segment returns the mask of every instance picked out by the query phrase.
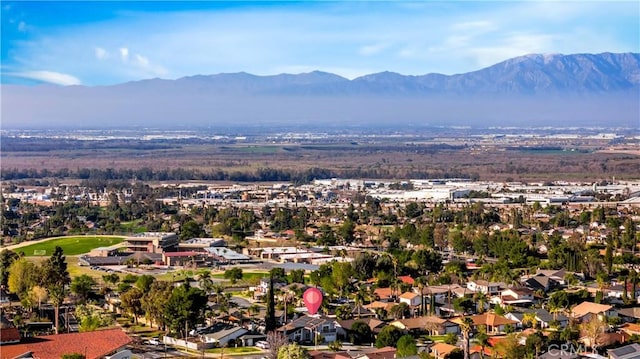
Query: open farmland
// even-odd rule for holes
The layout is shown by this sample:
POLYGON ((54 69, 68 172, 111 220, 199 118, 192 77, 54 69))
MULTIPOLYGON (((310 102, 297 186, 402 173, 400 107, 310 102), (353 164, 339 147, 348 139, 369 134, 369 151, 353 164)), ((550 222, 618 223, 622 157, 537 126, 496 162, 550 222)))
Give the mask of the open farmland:
POLYGON ((166 176, 157 176, 160 180, 191 179, 245 181, 263 169, 294 172, 301 172, 319 169, 331 177, 384 179, 462 177, 491 181, 535 181, 556 180, 560 172, 564 180, 584 180, 599 181, 613 178, 622 179, 635 178, 640 171, 640 156, 629 149, 637 148, 634 143, 616 144, 602 139, 528 138, 492 138, 460 134, 447 134, 440 137, 416 136, 381 136, 377 137, 339 136, 308 140, 252 138, 244 141, 167 140, 157 144, 143 146, 136 142, 83 141, 81 147, 67 147, 53 139, 38 139, 38 146, 13 138, 11 143, 2 144, 3 179, 34 178, 34 172, 67 173, 57 177, 94 178, 90 173, 91 169, 106 171, 133 171, 126 178, 136 177, 144 181, 146 173, 167 172, 166 176), (82 169, 86 169, 85 176, 77 174, 82 169))

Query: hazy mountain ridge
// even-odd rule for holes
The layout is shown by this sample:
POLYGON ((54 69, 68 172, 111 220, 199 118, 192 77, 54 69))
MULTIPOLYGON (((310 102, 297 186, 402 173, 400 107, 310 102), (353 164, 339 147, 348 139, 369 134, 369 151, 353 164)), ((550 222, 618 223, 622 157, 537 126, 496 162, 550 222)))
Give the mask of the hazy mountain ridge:
POLYGON ((221 92, 233 94, 264 95, 357 95, 361 94, 402 95, 452 94, 469 95, 492 94, 524 95, 558 93, 582 94, 632 90, 640 87, 640 53, 603 53, 601 54, 549 55, 533 54, 510 59, 480 70, 457 75, 429 74, 416 76, 400 74, 388 71, 366 75, 350 80, 337 75, 318 71, 299 74, 283 74, 267 76, 259 76, 246 73, 225 73, 213 75, 199 75, 177 79, 168 87, 158 85, 166 80, 147 80, 117 85, 118 87, 135 88, 152 85, 160 89, 177 89, 186 90, 195 88, 201 91, 221 92))
POLYGON ((300 74, 286 74, 259 76, 246 73, 189 76, 174 80, 153 79, 108 86, 32 86, 2 85, 2 125, 7 128, 61 126, 109 127, 132 126, 166 127, 181 126, 214 126, 231 123, 240 126, 252 124, 325 124, 335 126, 390 124, 406 125, 531 126, 589 126, 638 128, 640 113, 640 53, 604 54, 551 55, 528 55, 510 59, 477 71, 452 75, 432 74, 409 76, 391 72, 370 74, 350 80, 334 74, 318 71, 300 74))

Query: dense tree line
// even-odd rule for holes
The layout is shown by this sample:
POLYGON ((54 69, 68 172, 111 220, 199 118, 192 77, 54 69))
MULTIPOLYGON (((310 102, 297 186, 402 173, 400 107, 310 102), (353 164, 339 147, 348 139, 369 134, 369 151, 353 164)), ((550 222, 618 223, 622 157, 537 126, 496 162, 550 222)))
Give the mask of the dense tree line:
POLYGON ((307 183, 315 179, 326 179, 338 177, 351 178, 375 178, 388 179, 401 177, 412 178, 476 178, 478 175, 470 175, 458 170, 451 172, 431 172, 412 170, 399 173, 400 169, 370 168, 343 169, 339 170, 317 167, 301 170, 292 169, 260 168, 254 171, 239 171, 213 170, 178 168, 153 169, 149 167, 135 169, 113 168, 100 169, 96 168, 82 168, 74 169, 64 168, 56 170, 42 169, 31 169, 3 168, 0 179, 7 181, 14 180, 56 178, 70 178, 86 180, 106 180, 113 181, 120 180, 159 181, 199 180, 208 181, 266 182, 282 181, 298 183, 307 183))

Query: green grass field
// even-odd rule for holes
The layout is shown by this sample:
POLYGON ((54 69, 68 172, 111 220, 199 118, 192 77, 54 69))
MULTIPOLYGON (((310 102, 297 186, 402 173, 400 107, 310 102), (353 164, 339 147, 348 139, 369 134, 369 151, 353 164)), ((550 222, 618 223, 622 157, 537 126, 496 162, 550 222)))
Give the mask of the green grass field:
MULTIPOLYGON (((243 276, 242 280, 260 279, 269 276, 269 272, 243 272, 243 276)), ((219 279, 224 279, 224 273, 215 273, 217 274, 212 274, 211 277, 219 279)))
POLYGON ((16 249, 17 252, 24 252, 25 256, 50 256, 53 252, 56 246, 62 247, 65 255, 78 255, 86 253, 95 248, 111 246, 120 243, 125 239, 122 237, 103 237, 81 236, 75 236, 73 237, 64 237, 38 243, 16 249))

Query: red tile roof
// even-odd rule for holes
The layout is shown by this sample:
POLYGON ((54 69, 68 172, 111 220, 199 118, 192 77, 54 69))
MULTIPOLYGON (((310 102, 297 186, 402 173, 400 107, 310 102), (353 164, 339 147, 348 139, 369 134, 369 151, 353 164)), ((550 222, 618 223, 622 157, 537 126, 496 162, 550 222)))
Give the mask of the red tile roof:
POLYGON ((398 279, 404 283, 412 285, 416 282, 415 281, 411 276, 399 276, 398 279))
POLYGON ((18 329, 14 327, 5 327, 0 329, 0 344, 9 343, 19 342, 20 340, 20 334, 18 329))
POLYGON ((374 296, 375 294, 378 298, 383 299, 389 298, 392 296, 393 292, 393 291, 391 288, 387 287, 385 288, 376 288, 374 291, 374 296))
POLYGON ((113 352, 131 342, 131 339, 120 328, 88 332, 42 336, 28 339, 18 344, 3 345, 0 351, 0 357, 3 359, 10 359, 25 353, 30 352, 37 358, 60 358, 63 354, 78 353, 85 354, 87 359, 100 358, 113 352))

